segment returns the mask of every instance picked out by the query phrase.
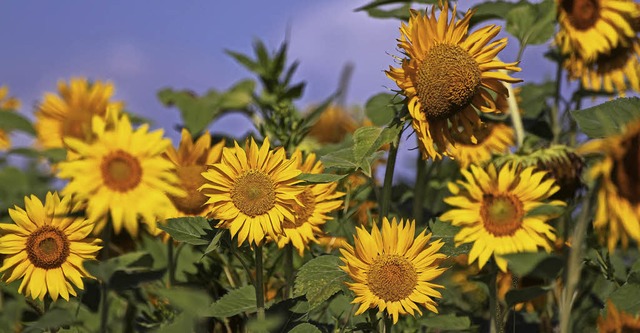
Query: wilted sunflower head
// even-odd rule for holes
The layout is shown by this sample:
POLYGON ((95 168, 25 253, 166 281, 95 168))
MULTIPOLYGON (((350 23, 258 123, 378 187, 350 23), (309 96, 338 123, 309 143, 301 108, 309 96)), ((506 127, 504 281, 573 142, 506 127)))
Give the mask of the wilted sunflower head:
POLYGON ((449 6, 446 2, 437 19, 435 14, 436 6, 432 8, 431 15, 412 10, 408 24, 402 24, 398 47, 403 50, 407 58, 401 59, 401 68, 390 67, 386 72, 388 77, 394 80, 408 100, 408 107, 412 120, 412 125, 417 134, 423 158, 440 159, 446 152, 448 142, 455 145, 456 141, 452 134, 456 132, 476 143, 473 130, 482 124, 477 112, 492 113, 498 112, 496 105, 496 96, 509 94, 503 82, 513 83, 522 81, 511 77, 504 71, 520 71, 516 63, 504 63, 495 57, 506 46, 507 38, 490 42, 500 32, 500 27, 493 25, 484 27, 470 34, 467 32, 473 11, 468 11, 459 21, 456 17, 456 6, 449 22, 449 6))

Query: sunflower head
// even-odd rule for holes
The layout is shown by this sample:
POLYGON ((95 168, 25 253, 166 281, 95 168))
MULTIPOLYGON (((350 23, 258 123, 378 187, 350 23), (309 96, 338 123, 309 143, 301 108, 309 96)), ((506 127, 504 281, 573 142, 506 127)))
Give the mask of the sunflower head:
POLYGON ((69 295, 77 296, 74 286, 80 289, 84 289, 82 278, 92 277, 83 267, 84 260, 93 260, 101 247, 99 239, 88 238, 94 227, 93 223, 77 214, 80 209, 79 205, 72 203, 68 197, 60 198, 57 193, 48 192, 44 204, 35 196, 25 197, 25 209, 16 206, 8 212, 15 224, 0 223, 0 254, 6 255, 0 271, 6 284, 22 278, 18 291, 31 298, 43 300, 47 294, 55 301, 59 296, 69 301, 69 295))
POLYGON ((76 199, 86 203, 88 219, 97 223, 95 233, 100 232, 110 219, 116 235, 124 228, 135 238, 138 233, 138 218, 141 217, 151 233, 156 233, 156 221, 163 219, 170 213, 172 205, 168 195, 185 196, 185 192, 177 186, 179 180, 175 173, 175 165, 163 157, 163 153, 170 144, 170 140, 163 138, 162 130, 149 132, 146 124, 134 130, 127 115, 120 114, 110 122, 99 116, 93 116, 91 135, 96 138, 89 142, 71 137, 65 138, 65 143, 71 153, 67 157, 67 161, 58 164, 58 177, 70 180, 62 192, 66 195, 74 195, 76 199))
POLYGON ((296 166, 298 162, 295 158, 287 159, 283 147, 271 151, 268 137, 260 147, 253 138, 242 148, 234 141, 234 148, 223 148, 221 161, 210 166, 202 175, 207 180, 199 189, 208 199, 209 216, 221 220, 219 226, 229 229, 233 237, 237 236, 239 246, 247 240, 250 244, 261 245, 267 235, 273 240, 283 233, 284 220, 295 221, 294 204, 302 204, 297 196, 305 190, 303 186, 295 186, 300 182, 296 178, 301 172, 296 166))
POLYGON ((172 215, 179 216, 186 216, 201 215, 206 213, 207 209, 204 205, 208 198, 198 190, 206 181, 201 174, 206 170, 208 165, 219 162, 222 156, 222 150, 225 145, 224 139, 212 146, 211 143, 211 136, 207 131, 194 142, 190 133, 183 128, 181 141, 177 150, 173 146, 169 146, 164 156, 175 165, 177 175, 180 180, 180 187, 188 194, 185 196, 169 196, 177 211, 172 215))
POLYGON ((39 143, 46 148, 54 148, 63 147, 63 138, 69 137, 84 140, 92 135, 92 119, 94 115, 105 117, 108 108, 113 108, 119 110, 123 109, 123 103, 111 101, 114 90, 112 83, 99 81, 89 82, 83 78, 72 78, 68 84, 62 80, 58 84, 59 94, 46 93, 43 101, 37 108, 35 125, 39 143))
POLYGON ((606 314, 601 314, 597 320, 597 325, 599 332, 604 333, 634 332, 640 332, 640 315, 636 314, 635 315, 627 313, 623 311, 619 311, 611 300, 608 300, 606 306, 606 314))
POLYGON ((623 248, 627 248, 629 237, 640 243, 640 119, 628 124, 623 133, 598 140, 594 140, 579 148, 578 152, 583 154, 604 153, 604 158, 592 166, 588 172, 590 180, 600 180, 600 187, 598 191, 598 203, 596 215, 594 221, 594 225, 602 242, 606 242, 607 246, 610 251, 614 250, 619 240, 621 240, 623 248))
POLYGON ((314 124, 309 131, 308 136, 314 139, 321 144, 333 144, 342 142, 347 135, 348 134, 352 134, 359 126, 355 119, 342 107, 338 105, 329 105, 314 124))
POLYGON ((477 260, 481 269, 492 256, 500 269, 506 272, 507 262, 501 255, 522 252, 536 252, 540 247, 550 252, 555 238, 554 229, 545 222, 554 216, 541 210, 533 210, 546 204, 555 207, 563 207, 565 203, 560 201, 544 202, 559 189, 553 179, 542 180, 547 173, 535 171, 535 167, 529 167, 519 172, 516 167, 510 164, 504 166, 498 171, 492 163, 484 169, 472 164, 469 170, 461 170, 464 180, 459 180, 455 183, 449 183, 449 189, 453 195, 443 200, 453 208, 440 217, 442 221, 449 222, 461 228, 454 238, 455 244, 472 243, 472 248, 469 254, 468 263, 471 264, 477 260))
POLYGON ((514 145, 514 132, 512 128, 504 124, 500 123, 488 122, 477 128, 473 131, 476 142, 472 143, 470 138, 456 134, 453 136, 456 141, 456 145, 449 145, 448 155, 458 163, 461 168, 465 168, 472 164, 481 165, 491 160, 493 154, 502 154, 508 152, 510 147, 514 145))
POLYGON ((415 237, 415 221, 393 220, 389 221, 385 216, 380 230, 375 223, 370 233, 362 227, 357 227, 353 246, 346 244, 340 251, 342 255, 341 260, 346 265, 339 267, 348 273, 353 282, 346 285, 357 295, 352 303, 361 305, 356 312, 356 316, 371 308, 377 308, 381 311, 386 310, 388 314, 393 317, 394 324, 398 322, 399 315, 423 313, 417 305, 421 305, 433 312, 437 313, 437 305, 433 298, 438 298, 442 296, 436 289, 443 286, 430 282, 447 270, 438 266, 438 261, 444 259, 446 255, 436 252, 444 245, 440 240, 429 242, 431 235, 423 231, 415 237))
POLYGON ((477 112, 492 113, 500 112, 496 106, 496 97, 509 94, 503 82, 521 82, 506 74, 495 70, 520 71, 516 63, 504 63, 496 59, 497 54, 506 46, 507 38, 491 42, 501 29, 495 25, 486 26, 470 34, 467 32, 473 11, 468 11, 461 20, 457 20, 455 7, 450 21, 448 6, 446 2, 437 19, 434 6, 430 15, 412 10, 408 24, 403 23, 400 29, 401 35, 398 46, 407 57, 401 61, 401 68, 390 67, 386 72, 388 77, 394 80, 408 100, 408 107, 412 120, 412 125, 417 134, 423 158, 440 159, 446 152, 448 143, 454 145, 461 136, 475 144, 474 130, 482 124, 477 112), (459 138, 453 137, 454 132, 459 138))
MULTIPOLYGON (((344 193, 336 191, 337 183, 320 183, 305 186, 303 191, 296 196, 299 203, 293 204, 294 216, 293 220, 285 219, 282 226, 284 233, 277 238, 278 247, 282 248, 287 244, 291 243, 298 251, 301 257, 310 242, 317 242, 316 235, 322 233, 321 228, 327 220, 331 219, 330 214, 341 206, 343 202, 342 197, 344 193)), ((296 161, 297 167, 302 173, 315 174, 323 173, 324 169, 321 162, 316 160, 315 154, 311 153, 304 160, 300 150, 296 150, 291 158, 296 161)))

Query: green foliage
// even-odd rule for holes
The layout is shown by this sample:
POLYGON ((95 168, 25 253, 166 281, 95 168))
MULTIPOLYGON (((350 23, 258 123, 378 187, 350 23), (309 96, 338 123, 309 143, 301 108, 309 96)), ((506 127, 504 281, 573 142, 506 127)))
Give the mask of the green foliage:
POLYGON ((67 309, 56 307, 54 307, 42 315, 35 323, 27 324, 27 327, 24 331, 24 333, 38 333, 49 330, 80 323, 76 317, 67 309))
POLYGON ((463 254, 467 254, 471 248, 471 244, 462 244, 459 246, 455 246, 454 238, 457 233, 461 228, 454 226, 450 223, 443 222, 438 219, 432 220, 429 225, 429 229, 432 233, 432 240, 441 239, 444 244, 439 252, 446 254, 448 256, 455 256, 463 254))
POLYGON ((553 254, 549 254, 544 252, 526 252, 522 253, 516 253, 504 255, 502 256, 508 263, 509 270, 518 276, 526 276, 530 275, 538 277, 551 279, 555 278, 564 265, 563 260, 559 257, 553 254))
POLYGON ((293 329, 288 332, 291 333, 320 333, 323 331, 321 331, 315 326, 309 323, 301 323, 293 328, 293 329))
POLYGON ((315 174, 301 173, 297 178, 304 181, 308 183, 325 183, 336 182, 347 176, 348 175, 329 174, 323 173, 325 174, 315 174))
POLYGON ((390 123, 401 110, 402 106, 399 101, 393 102, 397 95, 388 93, 380 93, 371 97, 365 104, 365 112, 368 118, 377 126, 384 126, 390 123))
MULTIPOLYGON (((438 4, 437 0, 421 0, 416 1, 404 0, 376 0, 356 9, 356 11, 363 11, 367 12, 369 16, 376 18, 396 18, 405 21, 409 21, 409 10, 411 7, 411 3, 432 4, 438 4), (402 4, 391 9, 381 9, 380 7, 396 4, 395 5, 402 4)), ((422 8, 418 8, 421 10, 425 7, 422 8)))
POLYGON ((36 135, 35 129, 29 120, 25 117, 15 112, 0 109, 0 129, 7 131, 11 131, 16 130, 24 132, 34 136, 36 135))
POLYGON ((347 279, 347 274, 339 268, 341 261, 337 256, 327 255, 318 257, 307 262, 299 271, 295 283, 295 294, 298 296, 305 295, 308 301, 311 309, 320 305, 336 293, 344 289, 344 283, 347 279))
POLYGON ((475 11, 473 15, 470 20, 470 28, 480 23, 488 20, 497 19, 505 19, 507 15, 514 7, 518 5, 517 3, 510 2, 500 0, 492 2, 488 1, 480 3, 472 7, 475 11))
POLYGON ((536 83, 528 83, 520 86, 521 90, 519 96, 521 100, 520 105, 525 117, 530 117, 534 118, 539 116, 542 113, 549 110, 549 107, 546 100, 554 96, 556 85, 554 81, 548 81, 540 84, 536 83))
POLYGON ((506 14, 506 30, 514 36, 520 41, 521 46, 542 44, 549 40, 555 31, 555 21, 556 15, 555 2, 552 0, 543 0, 542 2, 534 4, 527 1, 521 1, 506 14))
POLYGON ((230 290, 230 291, 215 302, 206 310, 206 315, 221 318, 230 317, 244 312, 253 313, 257 311, 256 302, 256 294, 254 286, 245 286, 237 289, 230 290))
POLYGON ((620 134, 628 123, 640 118, 640 98, 635 97, 631 98, 620 98, 610 101, 582 110, 571 111, 571 113, 582 132, 591 138, 600 138, 612 135, 620 134))
POLYGON ((428 328, 438 330, 464 330, 469 329, 471 325, 471 321, 468 317, 464 316, 459 317, 454 314, 447 314, 443 315, 427 316, 421 318, 418 322, 428 328))
POLYGON ((640 284, 633 284, 627 283, 622 286, 613 292, 610 296, 610 300, 615 304, 618 311, 623 311, 630 314, 636 314, 640 312, 640 284))
POLYGON ((206 218, 198 216, 191 217, 168 218, 165 225, 159 224, 158 228, 170 234, 175 241, 183 242, 194 245, 209 245, 212 239, 206 236, 210 233, 206 232, 213 230, 211 226, 206 218))
POLYGON ((551 289, 548 287, 534 286, 530 287, 508 291, 505 296, 505 300, 508 306, 512 306, 516 304, 521 303, 532 300, 547 293, 551 289))

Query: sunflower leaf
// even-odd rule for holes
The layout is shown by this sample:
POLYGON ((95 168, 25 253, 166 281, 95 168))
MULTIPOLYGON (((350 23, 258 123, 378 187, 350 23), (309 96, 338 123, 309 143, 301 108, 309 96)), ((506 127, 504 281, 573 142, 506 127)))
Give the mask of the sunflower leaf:
POLYGON ((392 102, 397 94, 384 93, 380 93, 371 97, 366 103, 365 108, 365 112, 368 118, 377 126, 383 126, 389 124, 401 109, 402 105, 392 102))
POLYGON ((640 312, 640 284, 626 283, 612 293, 609 297, 619 311, 623 311, 631 314, 635 314, 640 312))
POLYGON ((518 4, 500 0, 493 2, 485 2, 475 5, 472 9, 476 10, 470 20, 470 28, 477 24, 487 20, 496 19, 504 19, 510 10, 514 8, 518 4))
POLYGON ((561 258, 553 254, 549 254, 544 252, 526 252, 524 253, 515 253, 503 255, 502 257, 507 260, 509 269, 511 271, 518 276, 531 276, 551 279, 555 278, 562 268, 563 262, 561 258))
POLYGON ((516 304, 521 303, 532 300, 548 292, 552 288, 543 286, 534 286, 521 289, 511 290, 506 293, 505 299, 509 307, 510 307, 516 304))
POLYGON ((632 98, 619 98, 615 100, 606 102, 587 109, 571 111, 571 114, 575 120, 582 132, 591 138, 600 138, 621 133, 627 123, 640 118, 640 98, 634 97, 632 98))
POLYGON ((0 129, 8 131, 17 130, 33 135, 37 134, 36 133, 34 128, 30 121, 25 117, 15 112, 12 112, 8 110, 0 109, 0 129))
POLYGON ((250 285, 231 290, 210 306, 206 312, 206 315, 221 318, 230 317, 244 312, 248 312, 252 313, 257 311, 256 304, 256 299, 255 288, 250 285))
POLYGON ((340 260, 337 256, 325 255, 313 259, 307 262, 300 270, 295 281, 295 296, 305 295, 309 303, 310 310, 319 305, 344 288, 344 283, 347 279, 347 274, 339 268, 340 260))
POLYGON ((454 314, 447 314, 445 315, 438 315, 426 317, 422 317, 419 321, 419 323, 429 328, 441 330, 465 330, 471 327, 471 322, 469 318, 465 316, 459 317, 454 314))
POLYGON ((323 331, 321 331, 315 326, 309 323, 301 323, 289 331, 289 333, 320 333, 323 331))
POLYGON ((206 230, 212 230, 211 226, 206 218, 198 216, 193 217, 184 217, 167 219, 166 224, 158 224, 158 228, 170 234, 176 241, 188 243, 194 245, 208 245, 211 240, 206 237, 208 234, 206 230))
POLYGON ((431 222, 429 228, 432 232, 432 236, 433 240, 440 239, 445 243, 442 247, 439 252, 449 256, 456 256, 462 254, 468 254, 471 248, 471 244, 462 244, 458 246, 455 245, 454 237, 459 232, 460 228, 449 223, 442 222, 438 219, 431 222))
POLYGON ((555 4, 553 0, 545 0, 534 5, 528 2, 520 2, 507 13, 506 18, 506 30, 518 39, 522 46, 527 45, 535 45, 542 44, 549 40, 555 31, 555 27, 554 23, 556 15, 555 4))
POLYGON ((343 178, 347 176, 348 175, 328 174, 325 173, 321 174, 317 174, 301 173, 297 178, 306 182, 311 183, 325 183, 336 182, 343 178))

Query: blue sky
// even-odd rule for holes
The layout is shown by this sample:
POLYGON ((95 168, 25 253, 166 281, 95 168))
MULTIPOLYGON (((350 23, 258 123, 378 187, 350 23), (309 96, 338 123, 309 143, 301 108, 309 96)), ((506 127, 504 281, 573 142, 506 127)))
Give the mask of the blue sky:
MULTIPOLYGON (((110 1, 44 1, 25 0, 21 1, 3 1, 0 5, 0 39, 3 50, 0 54, 0 84, 8 85, 12 94, 23 101, 22 113, 29 115, 45 91, 56 91, 56 81, 76 76, 85 76, 95 80, 110 80, 115 84, 117 98, 125 101, 129 110, 155 120, 154 127, 165 127, 168 135, 175 141, 178 135, 172 128, 179 120, 177 111, 163 107, 156 98, 156 92, 165 87, 188 89, 201 93, 210 88, 221 90, 251 75, 224 53, 225 48, 250 54, 253 38, 261 37, 270 48, 276 48, 289 30, 290 38, 290 58, 301 62, 296 79, 307 81, 308 85, 300 107, 322 100, 334 90, 342 66, 349 61, 355 65, 347 102, 351 104, 362 104, 372 95, 395 87, 382 71, 394 62, 390 54, 397 55, 395 39, 399 36, 399 21, 375 19, 353 10, 369 1, 322 0, 318 1, 283 0, 275 1, 110 1)), ((553 77, 554 67, 541 56, 547 46, 527 48, 522 63, 524 70, 519 76, 530 82, 553 77)), ((213 125, 212 131, 239 136, 247 129, 242 116, 228 116, 213 125)), ((517 50, 517 41, 510 37, 510 46, 500 55, 504 61, 514 61, 517 50)), ((466 8, 470 2, 465 1, 461 7, 466 8)), ((415 146, 413 140, 404 146, 415 146)))

